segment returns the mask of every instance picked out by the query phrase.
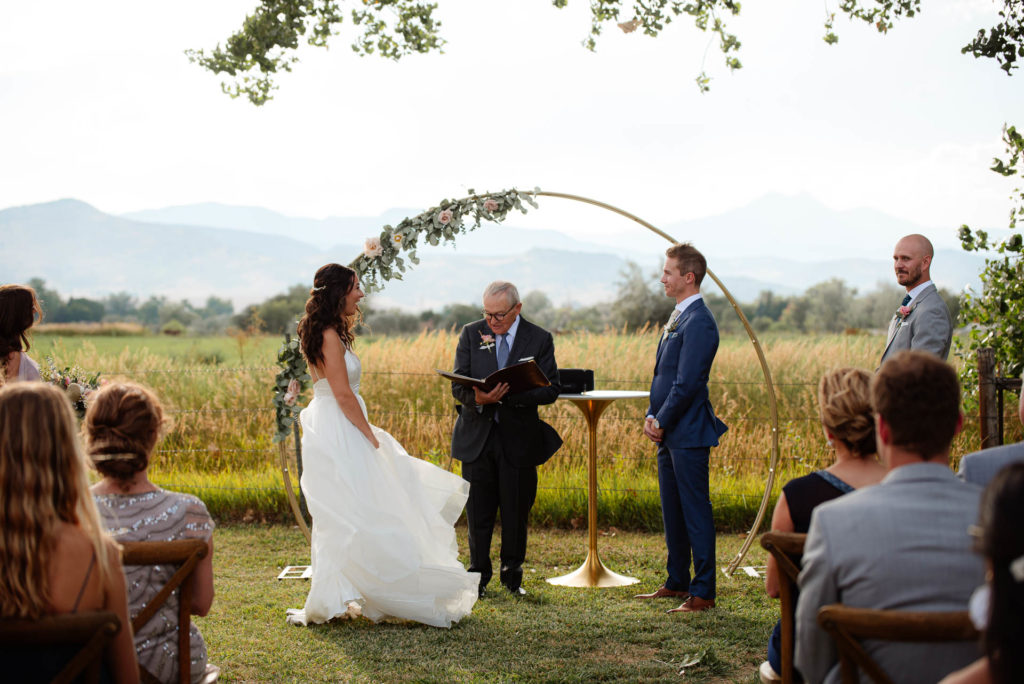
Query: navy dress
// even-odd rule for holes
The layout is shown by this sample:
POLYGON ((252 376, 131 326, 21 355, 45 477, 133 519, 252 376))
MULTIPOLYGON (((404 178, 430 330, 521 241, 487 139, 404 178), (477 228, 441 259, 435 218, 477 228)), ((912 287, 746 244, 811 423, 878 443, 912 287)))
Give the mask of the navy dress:
MULTIPOLYGON (((808 475, 793 479, 784 486, 783 490, 794 526, 794 532, 804 534, 808 532, 813 509, 820 504, 836 498, 855 489, 831 473, 821 469, 808 475)), ((768 644, 768 661, 776 672, 781 672, 781 619, 775 625, 768 644)), ((794 596, 794 605, 798 597, 798 591, 794 596)))

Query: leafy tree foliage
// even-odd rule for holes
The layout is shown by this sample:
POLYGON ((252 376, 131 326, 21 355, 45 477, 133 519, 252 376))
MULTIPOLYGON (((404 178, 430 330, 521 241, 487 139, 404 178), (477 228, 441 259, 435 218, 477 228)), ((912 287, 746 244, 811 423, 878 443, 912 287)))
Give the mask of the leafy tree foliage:
MULTIPOLYGON (((360 55, 378 55, 395 61, 408 54, 441 51, 445 42, 440 35, 441 23, 434 14, 438 4, 414 0, 355 0, 346 13, 338 0, 262 0, 256 10, 245 18, 240 29, 209 52, 203 49, 186 51, 191 62, 234 80, 222 84, 223 91, 232 97, 246 96, 257 107, 271 99, 277 74, 289 71, 298 60, 294 53, 303 41, 315 47, 327 47, 348 15, 355 32, 351 48, 360 55)), ((717 41, 727 67, 734 71, 742 66, 737 54, 741 46, 739 38, 727 29, 725 18, 740 14, 740 3, 735 0, 590 0, 591 26, 583 45, 593 51, 604 28, 612 23, 625 32, 638 31, 655 38, 678 17, 690 18, 698 30, 711 34, 717 41)), ((996 58, 1007 73, 1016 66, 1016 58, 1024 55, 1021 41, 1024 0, 1002 0, 1001 21, 994 28, 979 30, 975 39, 961 49, 978 57, 996 58)), ((864 21, 883 33, 893 28, 896 21, 916 16, 921 10, 922 0, 839 0, 839 11, 854 19, 864 21)), ((826 15, 824 40, 831 45, 839 41, 834 29, 835 12, 826 15)), ((702 69, 695 81, 702 92, 708 91, 711 78, 702 69)), ((556 8, 566 8, 569 0, 551 0, 556 8)))
POLYGON ((261 105, 271 98, 274 77, 281 71, 289 71, 298 59, 294 54, 302 40, 312 46, 327 47, 329 39, 338 33, 338 28, 348 15, 357 33, 351 48, 360 55, 378 54, 383 57, 396 60, 408 54, 440 50, 445 41, 439 37, 440 22, 433 17, 437 4, 415 0, 367 0, 357 3, 346 13, 335 0, 263 0, 254 12, 246 17, 241 28, 227 39, 224 48, 219 44, 208 53, 203 49, 186 51, 190 60, 217 74, 225 74, 237 80, 230 84, 222 84, 223 91, 232 97, 245 96, 255 105, 261 105))
MULTIPOLYGON (((967 291, 962 298, 960 315, 962 322, 971 326, 967 341, 956 346, 958 355, 969 358, 965 368, 967 372, 963 379, 966 387, 976 387, 977 381, 973 360, 976 350, 982 347, 993 347, 1002 375, 1018 378, 1024 370, 1024 241, 1017 222, 1024 218, 1024 188, 1017 188, 1013 194, 1013 202, 1009 217, 1009 235, 1002 239, 992 239, 985 230, 973 230, 964 224, 958 234, 965 251, 993 251, 994 255, 987 259, 981 277, 983 289, 980 295, 967 291)), ((1009 156, 1007 160, 994 159, 993 171, 1003 176, 1012 176, 1018 173, 1024 151, 1024 138, 1013 126, 1005 127, 1003 139, 1009 156)))

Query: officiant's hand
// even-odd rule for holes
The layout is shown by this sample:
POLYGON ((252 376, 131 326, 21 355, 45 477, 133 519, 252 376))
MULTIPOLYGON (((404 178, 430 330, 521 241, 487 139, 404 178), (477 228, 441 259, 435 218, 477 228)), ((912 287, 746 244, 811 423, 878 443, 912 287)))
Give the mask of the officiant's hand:
POLYGON ((475 401, 478 405, 484 405, 498 403, 508 392, 510 388, 509 383, 499 383, 494 389, 489 392, 485 393, 477 387, 474 387, 475 401))

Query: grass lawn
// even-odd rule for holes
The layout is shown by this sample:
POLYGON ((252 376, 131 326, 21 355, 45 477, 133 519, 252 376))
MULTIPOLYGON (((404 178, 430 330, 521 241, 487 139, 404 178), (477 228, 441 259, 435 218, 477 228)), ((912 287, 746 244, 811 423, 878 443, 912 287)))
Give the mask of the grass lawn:
MULTIPOLYGON (((285 565, 308 564, 309 549, 299 530, 283 526, 230 525, 218 529, 215 536, 215 603, 209 616, 196 620, 206 640, 211 661, 223 669, 222 681, 485 682, 527 681, 532 682, 611 681, 647 682, 680 681, 682 664, 696 656, 700 662, 685 669, 685 682, 756 682, 756 668, 764 657, 767 638, 777 616, 778 604, 765 596, 762 581, 740 573, 728 579, 719 571, 717 609, 701 614, 665 614, 678 604, 674 600, 638 601, 631 597, 640 590, 652 590, 662 583, 665 551, 659 535, 616 531, 600 536, 601 559, 614 571, 641 579, 637 586, 607 589, 577 589, 552 586, 543 580, 576 569, 585 558, 585 531, 532 530, 524 586, 529 594, 518 599, 501 592, 495 576, 487 597, 476 604, 473 613, 449 631, 410 623, 372 623, 362 618, 302 629, 285 623, 285 609, 302 606, 309 581, 274 579, 285 565)), ((719 535, 717 552, 720 568, 732 558, 743 540, 739 535, 719 535)), ((755 546, 743 564, 763 566, 765 553, 755 546)), ((458 528, 461 550, 466 548, 465 527, 458 528)))

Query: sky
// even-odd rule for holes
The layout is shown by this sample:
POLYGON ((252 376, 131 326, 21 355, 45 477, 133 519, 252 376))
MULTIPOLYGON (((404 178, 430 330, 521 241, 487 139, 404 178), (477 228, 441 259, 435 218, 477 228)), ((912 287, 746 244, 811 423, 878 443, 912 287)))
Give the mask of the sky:
MULTIPOLYGON (((598 198, 659 224, 719 214, 771 193, 807 194, 836 209, 873 208, 933 229, 936 246, 953 246, 958 225, 1005 227, 1012 184, 988 170, 992 157, 1002 156, 1001 129, 1006 122, 1024 125, 1024 74, 1007 77, 994 61, 959 54, 978 29, 995 23, 997 5, 989 0, 926 1, 919 17, 899 23, 887 36, 836 15, 837 46, 822 41, 827 3, 750 2, 727 24, 741 39, 742 69, 730 74, 715 43, 683 17, 656 39, 607 27, 594 54, 580 46, 589 29, 588 3, 576 0, 560 11, 547 0, 438 0, 445 54, 415 55, 397 62, 353 55, 347 23, 328 50, 304 48, 293 72, 280 77, 275 99, 260 109, 220 93, 219 78, 188 62, 184 49, 213 46, 230 35, 256 3, 231 0, 48 2, 0 1, 0 209, 73 196, 111 214, 199 202, 260 206, 289 215, 310 217, 375 215, 393 207, 425 208, 473 189, 537 188, 598 198), (710 93, 701 94, 693 81, 703 68, 712 77, 710 93)), ((622 220, 603 212, 552 199, 517 226, 554 228, 573 235, 630 238, 622 220)))

